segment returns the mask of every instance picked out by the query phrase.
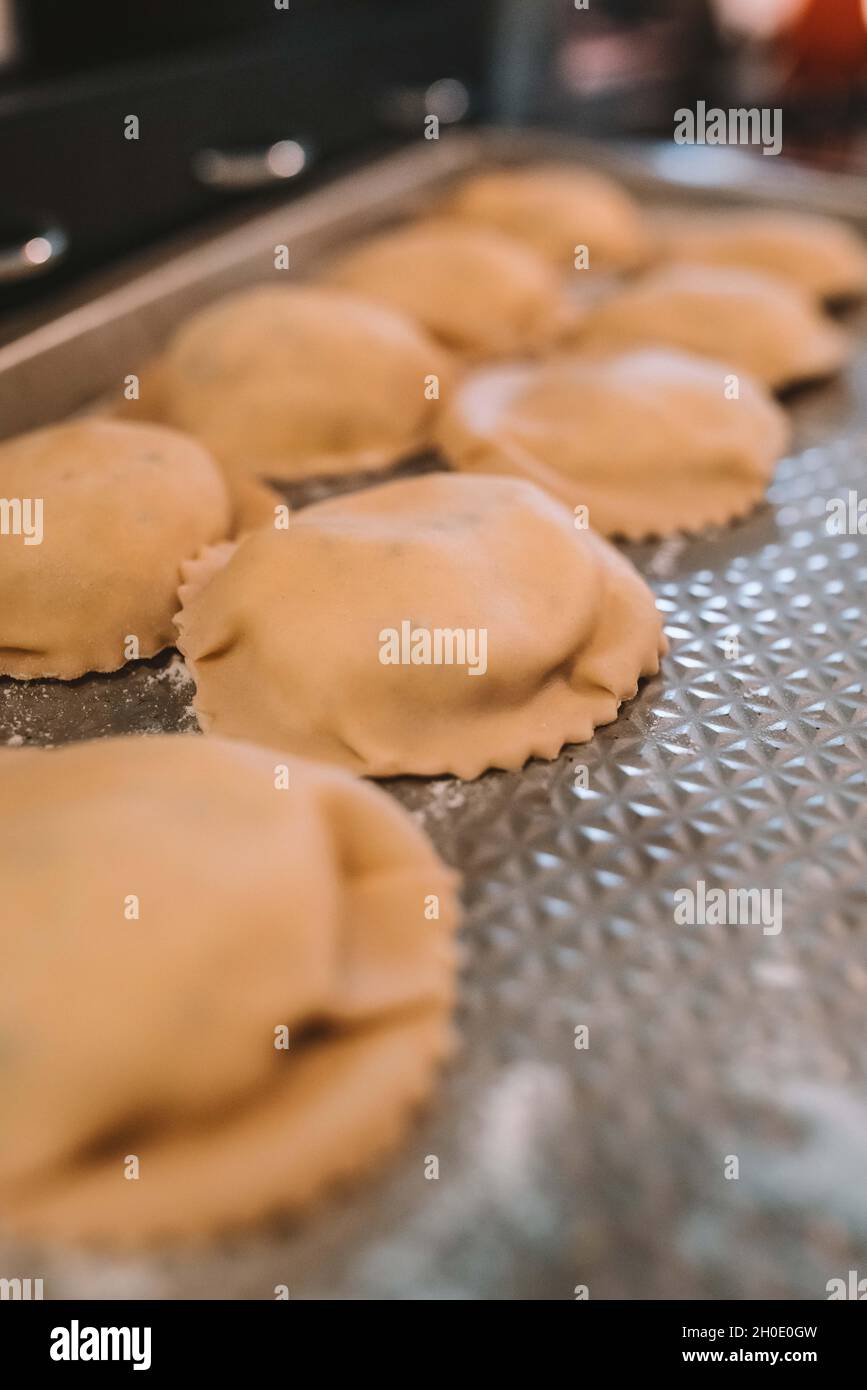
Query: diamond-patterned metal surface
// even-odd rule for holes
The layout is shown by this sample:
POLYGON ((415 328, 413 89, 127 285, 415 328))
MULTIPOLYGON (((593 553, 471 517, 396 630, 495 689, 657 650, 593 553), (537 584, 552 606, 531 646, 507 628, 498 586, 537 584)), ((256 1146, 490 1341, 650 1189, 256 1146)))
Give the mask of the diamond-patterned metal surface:
MULTIPOLYGON (((475 784, 401 779, 390 788, 423 821, 442 853, 465 873, 465 965, 460 1018, 462 1049, 434 1106, 383 1175, 293 1231, 263 1235, 211 1253, 131 1261, 32 1252, 54 1295, 272 1297, 274 1284, 287 1283, 294 1297, 572 1298, 575 1285, 587 1284, 592 1297, 822 1297, 827 1279, 867 1265, 867 1044, 867 875, 867 625, 864 608, 867 555, 864 537, 828 535, 825 502, 853 490, 867 496, 867 437, 808 449, 781 464, 766 507, 737 527, 700 539, 632 549, 656 589, 673 645, 662 673, 589 744, 515 774, 491 773, 475 784), (673 894, 701 879, 711 886, 781 888, 784 924, 775 937, 754 926, 677 926, 673 894), (439 1181, 424 1178, 424 1159, 440 1158, 439 1181), (589 1028, 589 1047, 575 1049, 575 1028, 589 1028), (723 1175, 732 1154, 741 1164, 737 1181, 723 1175)), ((0 686, 2 733, 18 742, 191 725, 191 685, 176 657, 149 662, 119 677, 0 686)), ((800 405, 808 438, 821 396, 800 405)))

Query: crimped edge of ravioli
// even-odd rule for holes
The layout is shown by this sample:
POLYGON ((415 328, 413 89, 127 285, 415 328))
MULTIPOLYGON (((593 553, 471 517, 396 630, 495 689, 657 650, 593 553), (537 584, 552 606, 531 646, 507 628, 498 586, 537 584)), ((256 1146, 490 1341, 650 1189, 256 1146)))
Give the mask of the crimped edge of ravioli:
POLYGON ((307 1216, 319 1204, 365 1180, 371 1169, 400 1144, 415 1114, 432 1093, 438 1072, 458 1047, 449 1007, 418 1006, 345 1028, 313 1044, 295 1063, 294 1073, 249 1101, 199 1125, 161 1137, 151 1150, 136 1137, 150 1185, 124 1181, 116 1156, 73 1172, 65 1184, 47 1178, 26 1192, 18 1189, 2 1230, 15 1238, 61 1245, 123 1250, 195 1244, 207 1246, 220 1238, 307 1216), (293 1111, 292 1086, 309 1085, 310 1072, 324 1081, 315 1098, 316 1132, 304 1141, 309 1152, 298 1162, 299 1140, 291 1120, 304 1121, 301 1109, 293 1111), (282 1151, 289 1149, 296 1164, 290 1182, 282 1151), (392 1058, 391 1084, 382 1083, 382 1070, 392 1058))
MULTIPOLYGON (((666 518, 653 521, 645 512, 649 501, 652 510, 653 499, 645 497, 631 508, 619 501, 616 480, 608 487, 595 486, 560 472, 513 438, 495 421, 490 428, 475 427, 462 403, 462 393, 473 390, 473 377, 466 377, 441 417, 437 444, 444 457, 457 471, 523 478, 535 484, 570 508, 578 504, 587 505, 591 527, 606 537, 636 542, 660 539, 677 534, 694 537, 709 527, 724 527, 746 517, 762 503, 776 463, 783 457, 791 441, 791 428, 781 407, 768 394, 766 398, 779 426, 779 438, 768 454, 774 459, 765 476, 750 477, 742 469, 731 478, 706 478, 696 493, 687 488, 665 499, 666 518)), ((515 379, 529 380, 534 366, 522 363, 513 368, 515 379)), ((502 374, 504 380, 510 368, 490 367, 478 377, 502 374)), ((750 383, 763 394, 766 388, 754 380, 750 383)), ((694 356, 671 348, 672 355, 694 356)), ((499 419, 507 406, 499 407, 499 419)))

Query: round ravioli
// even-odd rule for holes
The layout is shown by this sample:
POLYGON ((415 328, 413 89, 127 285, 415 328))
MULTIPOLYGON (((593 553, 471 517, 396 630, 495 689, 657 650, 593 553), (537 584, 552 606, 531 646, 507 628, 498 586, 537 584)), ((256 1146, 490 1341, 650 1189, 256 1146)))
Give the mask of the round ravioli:
POLYGON ((863 297, 867 292, 867 247, 862 237, 847 223, 820 215, 786 211, 716 211, 711 214, 668 214, 658 224, 662 252, 667 258, 711 265, 742 267, 776 275, 794 284, 817 301, 836 302, 863 297))
POLYGON ((571 507, 587 507, 591 526, 603 533, 637 539, 729 521, 746 513, 760 499, 791 434, 785 413, 761 386, 744 376, 734 389, 728 367, 678 351, 647 349, 603 359, 561 358, 541 366, 496 366, 478 371, 462 384, 441 423, 441 446, 446 457, 463 471, 522 476, 540 485, 571 507))
POLYGON ((478 358, 538 353, 551 346, 576 319, 577 311, 567 305, 559 276, 542 258, 521 243, 493 229, 462 224, 456 220, 432 219, 399 228, 361 245, 338 262, 329 273, 334 282, 407 313, 448 348, 461 355, 478 358))
POLYGON ((159 407, 168 421, 191 432, 209 447, 226 472, 236 495, 252 479, 286 480, 383 468, 420 449, 428 441, 440 392, 450 372, 448 357, 407 316, 329 286, 261 287, 218 301, 187 320, 169 344, 159 369, 159 407))
POLYGON ((0 751, 0 869, 3 885, 0 1057, 0 1228, 39 1238, 131 1245, 212 1234, 305 1206, 335 1180, 353 1178, 396 1141, 450 1046, 456 884, 405 811, 374 787, 272 750, 197 736, 111 739, 52 751, 0 751))
POLYGON ((148 658, 174 643, 173 615, 176 608, 181 562, 228 534, 229 501, 223 479, 209 454, 195 441, 164 427, 88 418, 35 431, 0 444, 0 494, 5 512, 0 537, 0 674, 21 679, 54 677, 68 680, 89 672, 115 671, 132 657, 148 658))
POLYGON ((468 222, 498 229, 524 243, 566 273, 574 268, 576 255, 586 246, 588 254, 588 268, 608 271, 630 269, 648 258, 649 244, 638 205, 621 186, 604 174, 580 166, 556 165, 492 170, 467 177, 445 202, 444 211, 449 215, 468 222))
POLYGON ((775 390, 826 377, 840 369, 849 357, 851 345, 847 334, 821 314, 804 292, 776 277, 745 269, 675 264, 657 269, 591 309, 574 341, 579 350, 597 353, 649 346, 674 347, 726 362, 775 390))
POLYGON ((490 767, 519 769, 530 757, 554 758, 566 743, 588 740, 596 726, 615 719, 620 702, 635 695, 640 677, 657 672, 664 642, 653 596, 633 567, 599 536, 577 528, 572 514, 538 488, 521 480, 432 473, 310 506, 294 516, 288 529, 264 528, 189 565, 178 620, 181 646, 197 682, 196 707, 203 728, 248 737, 375 776, 452 774, 472 779, 490 767))

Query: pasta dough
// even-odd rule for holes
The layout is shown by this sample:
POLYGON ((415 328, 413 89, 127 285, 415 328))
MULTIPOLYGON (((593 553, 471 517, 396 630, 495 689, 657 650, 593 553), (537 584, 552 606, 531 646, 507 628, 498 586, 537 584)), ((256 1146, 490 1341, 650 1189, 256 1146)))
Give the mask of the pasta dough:
POLYGON ((658 269, 590 310, 576 340, 581 351, 608 352, 643 346, 675 347, 729 363, 775 390, 828 376, 842 367, 851 351, 848 337, 839 327, 822 316, 803 292, 775 277, 748 270, 676 264, 658 269))
POLYGON ((168 420, 203 440, 226 471, 236 496, 252 478, 284 480, 383 468, 422 447, 429 439, 439 393, 448 382, 450 366, 447 356, 416 325, 394 311, 330 287, 296 285, 289 287, 262 287, 220 300, 186 321, 168 346, 160 374, 160 404, 168 420))
POLYGON ((720 266, 738 266, 779 275, 819 301, 833 302, 867 295, 867 248, 862 238, 846 223, 824 216, 784 211, 715 211, 711 214, 667 215, 659 225, 663 255, 673 259, 720 266))
POLYGON ((159 426, 86 419, 34 431, 0 444, 0 497, 21 504, 23 522, 41 515, 42 539, 29 543, 25 534, 0 534, 0 674, 23 679, 54 677, 69 680, 91 671, 112 671, 121 667, 132 653, 146 659, 175 642, 173 624, 181 562, 227 534, 230 517, 225 485, 212 459, 197 442, 159 426))
POLYGON ((288 530, 265 528, 188 566, 178 622, 181 646, 197 682, 196 709, 206 730, 248 737, 376 776, 450 773, 472 779, 489 767, 519 768, 531 757, 554 758, 566 743, 588 740, 596 725, 614 720, 620 702, 635 694, 640 676, 656 673, 664 643, 652 594, 630 564, 598 536, 576 529, 571 514, 531 484, 514 479, 432 474, 385 485, 308 507, 293 517, 288 530))
POLYGON ((483 357, 538 353, 551 345, 576 320, 577 310, 568 306, 557 273, 528 248, 494 230, 441 219, 417 223, 391 231, 349 252, 330 272, 334 282, 407 313, 448 348, 467 357, 483 357))
POLYGON ((409 816, 379 790, 337 772, 245 744, 193 736, 111 739, 52 751, 0 750, 0 869, 4 898, 0 984, 0 1226, 28 1236, 128 1245, 206 1234, 305 1206, 333 1181, 354 1176, 396 1141, 450 1046, 455 884, 409 816))
POLYGON ((727 367, 678 351, 647 349, 601 360, 561 358, 539 367, 525 365, 490 367, 465 380, 441 422, 440 444, 447 458, 464 471, 523 476, 542 486, 571 507, 587 505, 591 525, 602 532, 637 539, 726 522, 747 512, 760 498, 790 435, 786 414, 760 386, 743 376, 736 400, 726 396, 727 367))
POLYGON ((470 176, 452 194, 443 207, 447 214, 469 222, 493 227, 520 240, 566 273, 574 269, 576 247, 585 246, 589 249, 589 269, 619 270, 633 267, 648 258, 649 245, 639 209, 627 192, 606 175, 578 166, 557 165, 493 170, 470 176))

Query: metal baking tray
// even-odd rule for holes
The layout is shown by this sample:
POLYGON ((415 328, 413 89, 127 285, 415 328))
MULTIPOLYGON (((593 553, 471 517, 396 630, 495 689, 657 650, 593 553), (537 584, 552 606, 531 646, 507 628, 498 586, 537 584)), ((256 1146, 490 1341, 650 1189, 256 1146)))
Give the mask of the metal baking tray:
MULTIPOLYGON (((867 545, 863 537, 828 535, 825 501, 867 491, 867 314, 849 316, 860 345, 853 367, 842 380, 792 397, 796 450, 780 466, 766 503, 745 522, 701 537, 627 548, 656 591, 673 645, 662 671, 591 742, 514 774, 493 772, 468 785, 451 778, 387 782, 465 878, 464 961, 459 1019, 462 1048, 430 1106, 381 1172, 304 1221, 211 1248, 122 1258, 5 1247, 0 1268, 41 1274, 47 1297, 272 1298, 279 1283, 296 1299, 572 1299, 580 1285, 594 1298, 824 1298, 828 1279, 867 1269, 867 793, 867 545), (677 925, 674 894, 702 880, 710 887, 782 890, 782 928, 677 925), (424 1178, 428 1154, 440 1157, 439 1180, 424 1178), (579 1026, 589 1027, 589 1048, 575 1048, 579 1026)), ((337 246, 417 209, 452 176, 485 163, 564 155, 603 164, 652 201, 763 200, 853 213, 867 204, 855 183, 815 178, 724 151, 726 184, 702 187, 702 165, 671 162, 671 147, 611 151, 563 136, 493 130, 423 142, 219 236, 187 245, 0 350, 0 422, 7 435, 81 409, 147 360, 177 320, 215 295, 272 274, 274 244, 289 243, 295 274, 304 275, 337 246)), ((45 744, 118 732, 194 729, 189 676, 177 653, 70 683, 0 681, 0 742, 45 744)))

